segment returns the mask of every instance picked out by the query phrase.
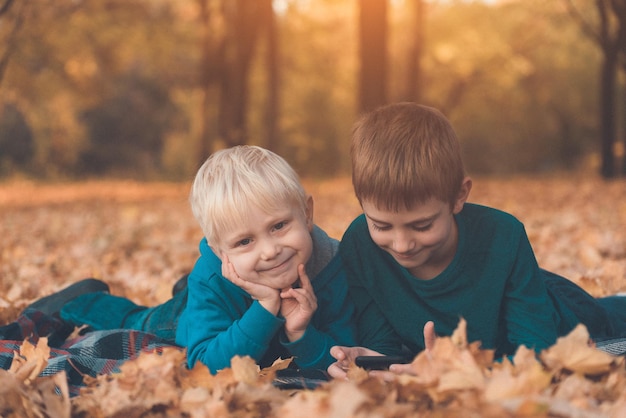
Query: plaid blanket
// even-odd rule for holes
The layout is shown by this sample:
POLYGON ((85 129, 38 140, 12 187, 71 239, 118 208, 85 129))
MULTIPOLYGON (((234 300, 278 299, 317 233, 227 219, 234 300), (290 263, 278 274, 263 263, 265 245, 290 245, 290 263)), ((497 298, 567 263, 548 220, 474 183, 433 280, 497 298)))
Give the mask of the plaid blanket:
POLYGON ((162 352, 162 348, 175 346, 170 342, 159 338, 154 335, 136 330, 120 329, 88 332, 77 338, 70 339, 65 342, 64 338, 73 330, 68 330, 68 326, 57 318, 45 315, 37 311, 25 311, 15 322, 0 328, 0 368, 8 369, 12 364, 14 352, 19 351, 24 339, 28 339, 31 343, 36 344, 40 337, 48 336, 51 349, 49 362, 40 376, 51 376, 63 370, 68 374, 68 384, 71 396, 76 396, 84 385, 82 376, 87 375, 94 377, 119 371, 119 367, 125 362, 133 359, 143 352, 162 352), (55 346, 55 341, 62 341, 61 345, 55 346))
MULTIPOLYGON (((46 315, 38 311, 26 310, 16 321, 0 328, 0 369, 9 369, 13 360, 14 352, 19 351, 24 339, 28 339, 31 343, 36 344, 40 337, 48 337, 48 343, 51 348, 49 361, 41 376, 51 376, 63 370, 67 373, 70 396, 76 396, 84 385, 83 376, 87 375, 92 377, 117 372, 123 363, 136 358, 143 352, 152 352, 161 353, 164 347, 179 347, 169 341, 145 332, 126 329, 119 329, 99 331, 90 331, 79 337, 65 340, 74 329, 56 317, 46 315)), ((626 355, 626 338, 611 338, 597 343, 597 348, 613 355, 626 355)))

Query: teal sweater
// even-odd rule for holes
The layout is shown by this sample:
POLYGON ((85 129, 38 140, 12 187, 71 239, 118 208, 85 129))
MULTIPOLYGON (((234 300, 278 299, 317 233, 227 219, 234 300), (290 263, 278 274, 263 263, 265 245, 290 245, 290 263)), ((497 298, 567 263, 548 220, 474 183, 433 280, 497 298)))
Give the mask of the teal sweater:
POLYGON ((457 326, 461 317, 467 321, 468 341, 480 341, 483 348, 495 349, 498 356, 512 354, 520 344, 539 350, 554 343, 560 330, 572 328, 577 321, 570 311, 564 317, 554 305, 546 289, 545 283, 522 224, 512 216, 498 210, 467 203, 463 210, 455 217, 459 232, 458 247, 453 260, 441 274, 430 280, 418 280, 370 239, 364 214, 356 218, 345 233, 340 245, 340 251, 348 277, 350 295, 356 306, 357 339, 361 345, 386 354, 397 354, 403 344, 414 354, 424 349, 423 328, 427 321, 434 320, 436 333, 441 336, 450 336, 457 326))
POLYGON ((198 360, 203 363, 214 373, 229 366, 232 356, 250 356, 263 367, 271 365, 274 360, 294 356, 297 366, 304 369, 326 369, 334 360, 328 352, 333 345, 352 345, 356 343, 351 319, 354 309, 347 296, 347 286, 345 274, 337 250, 337 241, 330 238, 316 226, 313 232, 313 254, 306 266, 307 273, 311 279, 318 303, 318 308, 302 338, 290 343, 283 332, 284 319, 269 312, 243 290, 232 283, 221 275, 221 261, 210 249, 205 238, 200 243, 200 256, 188 278, 188 301, 177 328, 176 343, 186 347, 189 367, 193 367, 198 360))

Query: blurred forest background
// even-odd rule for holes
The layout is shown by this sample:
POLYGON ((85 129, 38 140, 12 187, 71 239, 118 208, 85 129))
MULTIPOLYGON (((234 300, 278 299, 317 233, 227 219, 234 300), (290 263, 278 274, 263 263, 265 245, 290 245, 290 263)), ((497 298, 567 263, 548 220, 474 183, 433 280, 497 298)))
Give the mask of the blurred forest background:
POLYGON ((0 0, 0 177, 67 179, 105 176, 144 179, 188 179, 214 149, 244 143, 266 146, 286 157, 304 176, 325 177, 346 174, 349 170, 348 145, 351 126, 358 114, 381 104, 400 100, 417 101, 439 108, 451 119, 462 141, 470 174, 500 175, 572 171, 593 172, 604 178, 625 176, 626 107, 626 0, 502 0, 498 1, 424 0, 0 0))

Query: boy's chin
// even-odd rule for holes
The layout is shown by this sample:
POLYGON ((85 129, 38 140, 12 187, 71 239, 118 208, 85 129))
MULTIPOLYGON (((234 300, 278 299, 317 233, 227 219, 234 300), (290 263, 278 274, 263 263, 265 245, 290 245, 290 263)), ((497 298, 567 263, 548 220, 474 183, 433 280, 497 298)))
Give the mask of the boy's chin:
POLYGON ((291 288, 295 288, 300 287, 300 281, 298 277, 293 278, 282 277, 276 278, 265 280, 262 284, 278 290, 285 290, 291 288))

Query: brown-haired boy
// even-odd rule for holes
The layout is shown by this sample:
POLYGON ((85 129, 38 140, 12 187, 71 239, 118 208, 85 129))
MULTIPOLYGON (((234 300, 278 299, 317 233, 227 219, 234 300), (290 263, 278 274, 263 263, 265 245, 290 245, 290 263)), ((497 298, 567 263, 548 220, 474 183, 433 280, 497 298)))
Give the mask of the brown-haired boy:
MULTIPOLYGON (((468 340, 481 342, 484 348, 494 349, 497 356, 511 355, 520 344, 539 350, 552 345, 558 336, 567 333, 578 323, 584 323, 594 339, 603 339, 626 334, 626 298, 614 297, 596 300, 572 282, 539 268, 523 225, 511 215, 489 207, 467 203, 473 181, 465 174, 459 141, 449 121, 438 110, 412 103, 399 103, 382 107, 362 117, 354 126, 351 149, 353 187, 364 213, 351 224, 342 238, 340 252, 348 277, 351 297, 356 305, 357 337, 362 347, 333 347, 331 353, 338 361, 328 368, 333 377, 344 377, 347 365, 358 355, 397 354, 404 348, 413 356, 429 346, 436 335, 451 335, 462 316, 467 322, 468 340)), ((398 372, 409 371, 408 367, 394 365, 390 370, 398 372)))

